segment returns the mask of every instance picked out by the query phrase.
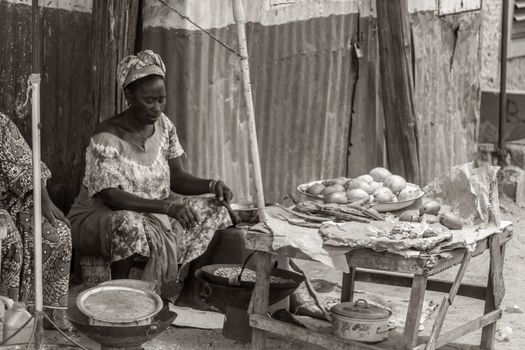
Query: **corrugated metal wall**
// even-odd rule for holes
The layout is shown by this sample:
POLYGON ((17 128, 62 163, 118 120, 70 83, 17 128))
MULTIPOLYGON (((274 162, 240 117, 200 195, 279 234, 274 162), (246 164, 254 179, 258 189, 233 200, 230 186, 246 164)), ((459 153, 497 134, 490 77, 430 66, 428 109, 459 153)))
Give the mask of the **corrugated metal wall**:
MULTIPOLYGON (((43 66, 41 99, 42 105, 42 158, 52 170, 54 176, 48 185, 52 198, 62 209, 67 210, 78 192, 83 161, 83 150, 96 122, 92 117, 90 93, 91 79, 90 75, 91 13, 71 11, 43 7, 41 25, 41 45, 43 66)), ((30 108, 24 115, 24 119, 16 119, 15 114, 15 106, 24 102, 28 76, 31 72, 31 6, 0 1, 0 110, 13 118, 29 142, 31 133, 30 108)))
POLYGON ((480 11, 439 17, 431 13, 416 13, 411 17, 413 34, 414 54, 415 104, 418 132, 422 183, 427 183, 454 165, 473 160, 476 150, 479 117, 480 95, 480 42, 479 38, 480 28, 480 11))
MULTIPOLYGON (((350 42, 357 29, 357 14, 332 16, 270 26, 264 26, 258 23, 249 23, 247 29, 261 160, 266 199, 270 201, 280 201, 283 195, 294 190, 296 185, 305 181, 345 174, 350 116, 350 100, 354 76, 354 65, 350 42)), ((176 123, 179 135, 189 157, 188 166, 191 171, 201 176, 223 176, 232 186, 239 201, 251 200, 253 188, 247 138, 247 124, 242 105, 241 84, 237 57, 225 50, 200 32, 156 27, 145 29, 143 41, 145 48, 150 48, 160 53, 167 60, 169 98, 166 112, 176 123)), ((232 25, 211 31, 232 46, 236 47, 236 28, 232 25)))
MULTIPOLYGON (((377 96, 377 68, 375 18, 361 19, 360 36, 366 56, 359 63, 360 75, 351 135, 352 146, 347 159, 351 109, 350 102, 357 65, 351 50, 351 40, 356 38, 358 14, 354 12, 271 25, 250 22, 247 27, 264 184, 268 200, 275 201, 304 181, 347 174, 356 175, 382 163, 382 114, 380 100, 377 96)), ((250 200, 253 189, 238 61, 236 57, 196 30, 147 27, 143 39, 144 47, 158 51, 167 62, 169 96, 167 112, 176 123, 183 144, 188 154, 188 169, 201 176, 221 176, 231 184, 240 200, 250 200)), ((476 141, 479 116, 479 12, 441 17, 429 12, 413 14, 411 19, 414 41, 416 111, 418 119, 419 147, 424 183, 452 165, 472 159, 476 141)), ((50 185, 53 197, 66 209, 77 194, 80 182, 84 148, 97 121, 92 112, 90 50, 92 20, 90 13, 44 8, 42 21, 43 75, 43 158, 53 170, 54 177, 50 185)), ((0 80, 0 110, 13 115, 15 105, 23 100, 30 67, 30 7, 0 0, 0 80)), ((236 47, 236 32, 233 24, 210 30, 231 46, 236 47)), ((26 137, 30 134, 28 119, 17 121, 26 137)))
POLYGON ((507 88, 511 90, 516 90, 525 91, 525 57, 516 57, 508 61, 508 83, 507 88))

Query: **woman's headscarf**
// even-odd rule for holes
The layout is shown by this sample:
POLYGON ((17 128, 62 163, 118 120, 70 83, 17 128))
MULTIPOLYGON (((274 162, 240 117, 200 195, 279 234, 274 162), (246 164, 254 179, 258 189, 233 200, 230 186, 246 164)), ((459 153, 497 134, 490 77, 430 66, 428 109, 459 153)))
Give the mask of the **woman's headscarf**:
POLYGON ((131 55, 124 58, 119 64, 117 68, 117 77, 119 85, 124 89, 126 86, 135 81, 150 75, 157 75, 165 77, 166 69, 164 63, 159 55, 150 50, 140 51, 137 55, 131 55))

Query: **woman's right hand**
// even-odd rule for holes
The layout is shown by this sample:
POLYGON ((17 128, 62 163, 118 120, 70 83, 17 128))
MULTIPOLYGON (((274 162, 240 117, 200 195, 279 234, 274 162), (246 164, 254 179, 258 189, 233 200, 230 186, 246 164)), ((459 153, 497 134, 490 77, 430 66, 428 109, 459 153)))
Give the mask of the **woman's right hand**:
POLYGON ((178 204, 171 201, 168 205, 166 214, 170 217, 175 218, 183 227, 183 228, 187 230, 199 223, 201 219, 199 213, 189 204, 178 204))

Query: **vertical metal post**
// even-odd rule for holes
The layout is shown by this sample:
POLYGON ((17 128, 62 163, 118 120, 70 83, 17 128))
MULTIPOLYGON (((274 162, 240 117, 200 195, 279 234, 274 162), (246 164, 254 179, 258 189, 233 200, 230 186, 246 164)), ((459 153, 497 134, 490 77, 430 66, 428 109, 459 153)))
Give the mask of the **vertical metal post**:
POLYGON ((507 98, 506 94, 507 76, 507 53, 509 37, 509 0, 503 0, 502 11, 502 25, 501 40, 500 63, 500 83, 499 106, 499 121, 498 144, 499 163, 501 167, 506 165, 506 153, 504 149, 505 144, 507 109, 507 98))
POLYGON ((32 0, 32 68, 33 74, 31 74, 30 79, 32 90, 32 140, 33 162, 33 189, 34 211, 34 271, 35 317, 36 326, 35 339, 35 349, 43 349, 43 293, 42 270, 42 222, 41 199, 41 171, 40 162, 41 158, 40 139, 40 82, 39 29, 39 9, 38 0, 32 0))

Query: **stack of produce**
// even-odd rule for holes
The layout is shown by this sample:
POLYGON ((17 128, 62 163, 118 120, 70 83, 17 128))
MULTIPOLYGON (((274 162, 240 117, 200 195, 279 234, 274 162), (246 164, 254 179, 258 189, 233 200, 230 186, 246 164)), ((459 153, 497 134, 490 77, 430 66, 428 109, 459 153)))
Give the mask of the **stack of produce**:
POLYGON ((399 221, 412 222, 421 222, 431 224, 439 223, 451 230, 458 230, 463 228, 463 220, 457 215, 444 209, 437 201, 429 200, 418 210, 408 210, 402 213, 399 217, 399 221))
POLYGON ((368 174, 362 175, 356 178, 349 179, 344 177, 340 177, 313 184, 306 189, 306 193, 315 196, 319 196, 323 198, 324 203, 331 203, 342 204, 359 202, 362 203, 389 203, 410 200, 416 198, 420 195, 421 191, 417 185, 407 186, 406 180, 402 177, 398 175, 393 175, 389 170, 379 167, 371 170, 368 174))

